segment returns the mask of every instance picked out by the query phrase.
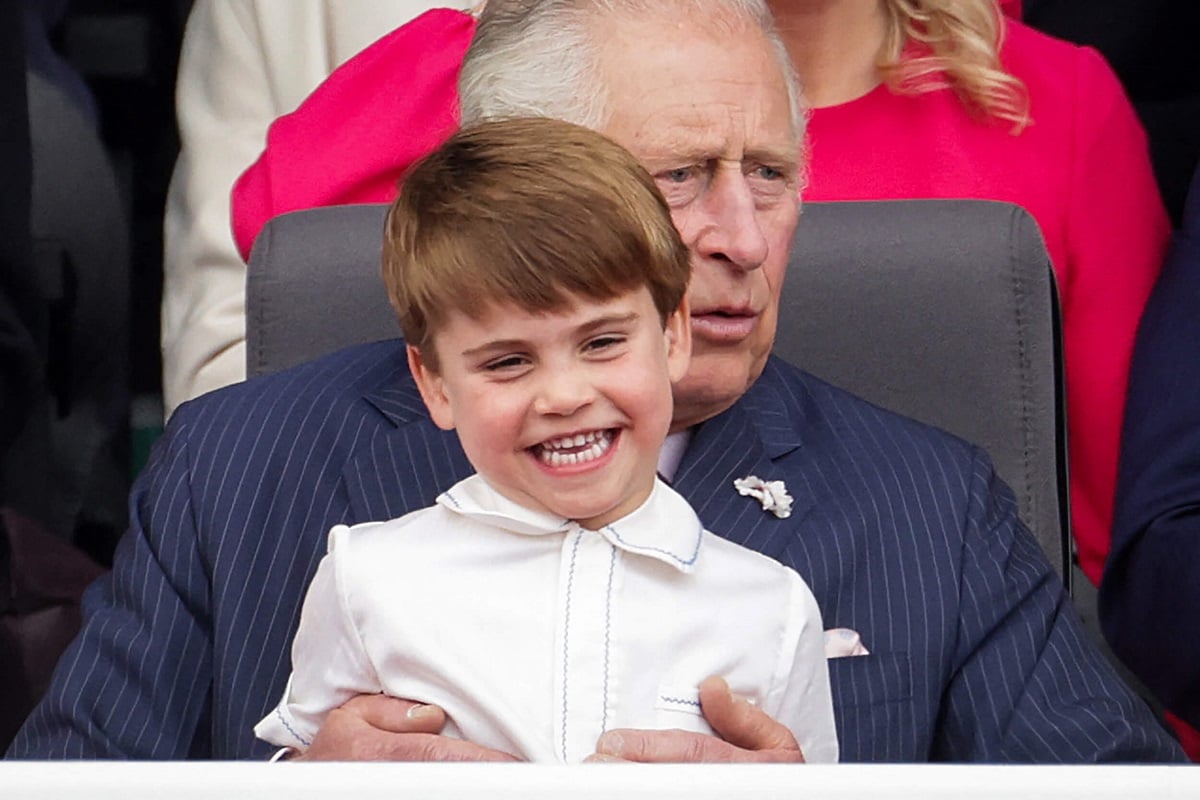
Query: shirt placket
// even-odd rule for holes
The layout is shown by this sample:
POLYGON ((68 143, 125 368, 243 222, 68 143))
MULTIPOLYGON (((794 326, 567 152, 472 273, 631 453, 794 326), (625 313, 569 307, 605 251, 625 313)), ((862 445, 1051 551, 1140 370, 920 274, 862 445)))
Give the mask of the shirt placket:
POLYGON ((562 547, 558 602, 559 615, 556 652, 555 747, 560 760, 569 763, 578 762, 595 751, 596 740, 608 725, 609 692, 613 688, 610 671, 613 616, 613 589, 619 551, 601 536, 576 525, 565 536, 562 547))

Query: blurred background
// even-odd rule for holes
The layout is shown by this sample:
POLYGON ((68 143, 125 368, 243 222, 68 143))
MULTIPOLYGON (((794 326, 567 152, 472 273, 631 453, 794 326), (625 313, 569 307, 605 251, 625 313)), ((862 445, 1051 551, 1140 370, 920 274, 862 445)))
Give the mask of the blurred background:
MULTIPOLYGON (((106 567, 125 524, 127 491, 162 427, 159 319, 162 283, 164 201, 178 146, 173 97, 181 40, 192 0, 17 0, 24 12, 27 62, 37 77, 29 96, 35 172, 34 210, 35 251, 49 304, 47 366, 51 430, 25 431, 4 466, 5 504, 40 520, 106 567), (75 163, 88 155, 78 142, 94 133, 103 164, 75 163), (48 470, 54 475, 49 485, 67 488, 53 497, 38 491, 48 470), (48 437, 56 454, 49 464, 42 454, 48 437), (67 462, 75 474, 61 474, 67 462)), ((1194 43, 1198 3, 1144 3, 1131 0, 1024 0, 1024 20, 1056 36, 1099 47, 1121 77, 1150 134, 1156 173, 1175 222, 1200 148, 1199 126, 1179 122, 1193 117, 1200 77, 1194 43)))

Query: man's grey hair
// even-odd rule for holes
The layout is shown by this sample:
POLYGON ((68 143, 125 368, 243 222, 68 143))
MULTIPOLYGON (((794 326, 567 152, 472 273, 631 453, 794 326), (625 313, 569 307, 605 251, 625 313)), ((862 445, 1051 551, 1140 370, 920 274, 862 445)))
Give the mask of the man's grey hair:
MULTIPOLYGON (((487 119, 523 116, 548 116, 602 131, 609 119, 609 98, 599 72, 601 40, 606 15, 623 14, 659 20, 667 16, 691 19, 707 13, 709 22, 731 32, 757 28, 766 36, 785 78, 796 141, 803 141, 805 110, 796 74, 784 45, 776 32, 772 15, 763 0, 488 0, 479 20, 475 36, 465 56, 458 84, 463 125, 487 119)), ((662 46, 661 42, 645 41, 644 47, 662 46)))

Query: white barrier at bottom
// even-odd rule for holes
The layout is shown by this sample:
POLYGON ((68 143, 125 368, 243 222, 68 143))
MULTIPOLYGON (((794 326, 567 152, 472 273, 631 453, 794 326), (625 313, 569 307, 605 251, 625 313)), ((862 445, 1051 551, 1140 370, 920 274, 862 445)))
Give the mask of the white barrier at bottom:
POLYGON ((703 800, 711 798, 834 800, 894 798, 917 800, 998 800, 1003 797, 1024 800, 1096 800, 1140 798, 1155 800, 1197 800, 1200 796, 1200 766, 1014 766, 888 765, 642 765, 604 764, 569 766, 482 764, 324 764, 217 762, 57 762, 0 762, 0 796, 5 800, 109 800, 220 798, 227 800, 298 800, 309 798, 353 798, 357 800, 412 798, 471 800, 475 798, 537 800, 620 798, 624 800, 703 800))

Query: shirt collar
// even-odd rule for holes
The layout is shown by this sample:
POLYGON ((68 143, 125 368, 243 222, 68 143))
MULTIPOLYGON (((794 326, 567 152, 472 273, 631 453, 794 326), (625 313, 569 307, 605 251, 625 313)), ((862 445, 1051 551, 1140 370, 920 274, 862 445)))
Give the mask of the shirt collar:
MULTIPOLYGON (((596 532, 617 548, 631 554, 649 557, 670 565, 684 573, 692 573, 699 556, 704 528, 689 503, 662 481, 656 479, 650 497, 635 511, 596 532)), ((454 512, 514 533, 533 536, 567 532, 581 528, 577 523, 549 513, 528 509, 508 499, 492 488, 482 476, 475 474, 459 482, 438 496, 437 503, 454 512)))
POLYGON ((691 439, 691 428, 668 435, 660 452, 658 463, 658 474, 669 483, 673 482, 680 463, 691 439))

